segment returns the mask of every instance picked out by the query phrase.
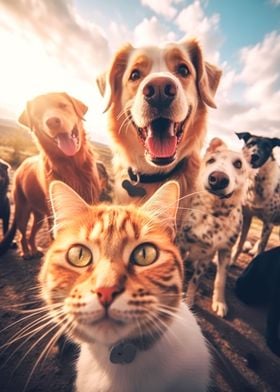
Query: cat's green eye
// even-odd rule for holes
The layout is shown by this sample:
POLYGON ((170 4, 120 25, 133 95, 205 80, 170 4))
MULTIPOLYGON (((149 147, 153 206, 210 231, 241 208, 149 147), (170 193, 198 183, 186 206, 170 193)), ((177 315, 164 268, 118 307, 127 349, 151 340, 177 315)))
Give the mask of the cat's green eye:
POLYGON ((85 267, 91 264, 93 258, 92 256, 92 252, 86 246, 78 244, 74 244, 71 248, 70 247, 67 253, 67 259, 70 264, 76 267, 85 267))
POLYGON ((137 265, 142 266, 147 266, 153 263, 157 260, 159 254, 158 249, 154 244, 150 243, 145 243, 138 245, 133 251, 130 257, 130 262, 137 265))

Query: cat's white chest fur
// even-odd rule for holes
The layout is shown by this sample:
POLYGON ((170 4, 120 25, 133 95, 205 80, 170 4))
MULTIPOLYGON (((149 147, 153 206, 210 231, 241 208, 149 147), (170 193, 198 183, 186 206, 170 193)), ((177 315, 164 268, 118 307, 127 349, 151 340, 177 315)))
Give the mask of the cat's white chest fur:
POLYGON ((209 384, 210 374, 210 355, 206 343, 194 316, 183 302, 168 331, 147 351, 138 351, 136 357, 132 363, 123 365, 111 363, 109 357, 109 349, 103 345, 82 343, 80 356, 77 365, 77 376, 76 387, 77 392, 197 392, 205 392, 209 384))

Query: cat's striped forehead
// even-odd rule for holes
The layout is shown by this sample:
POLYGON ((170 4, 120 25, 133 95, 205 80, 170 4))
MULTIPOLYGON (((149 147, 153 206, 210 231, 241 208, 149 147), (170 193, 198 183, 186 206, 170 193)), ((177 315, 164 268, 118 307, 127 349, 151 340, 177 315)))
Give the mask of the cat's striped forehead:
POLYGON ((137 243, 139 239, 144 240, 150 238, 151 235, 161 238, 164 231, 160 226, 160 222, 156 222, 150 223, 150 219, 140 211, 135 210, 137 207, 118 207, 109 206, 105 209, 103 205, 102 208, 97 208, 93 209, 92 215, 86 220, 81 221, 80 229, 78 236, 89 243, 93 243, 99 247, 103 255, 109 256, 123 251, 124 247, 129 243, 137 243), (159 230, 161 235, 159 237, 159 230))
POLYGON ((138 221, 134 217, 132 213, 126 209, 116 209, 110 208, 110 210, 104 211, 104 208, 96 213, 96 218, 93 223, 93 227, 87 227, 87 238, 92 241, 105 240, 110 240, 110 238, 119 237, 124 235, 131 239, 138 239, 140 234, 141 228, 138 221))

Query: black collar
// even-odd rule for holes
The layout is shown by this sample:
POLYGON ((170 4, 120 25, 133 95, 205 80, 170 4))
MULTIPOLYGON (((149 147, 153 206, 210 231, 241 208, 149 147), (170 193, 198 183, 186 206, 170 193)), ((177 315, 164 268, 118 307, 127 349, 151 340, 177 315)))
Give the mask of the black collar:
POLYGON ((130 167, 128 169, 128 176, 130 180, 127 179, 122 182, 122 186, 127 192, 131 197, 142 197, 146 195, 146 190, 142 187, 138 186, 138 184, 149 184, 154 183, 161 182, 167 179, 176 174, 185 166, 187 159, 183 158, 171 171, 166 172, 162 172, 153 174, 147 174, 138 172, 134 170, 130 167))
POLYGON ((116 364, 122 364, 122 365, 131 363, 135 358, 138 351, 144 351, 150 349, 154 344, 161 336, 163 332, 156 332, 150 336, 142 336, 141 338, 137 338, 126 340, 121 341, 112 346, 110 350, 109 358, 111 363, 116 364))

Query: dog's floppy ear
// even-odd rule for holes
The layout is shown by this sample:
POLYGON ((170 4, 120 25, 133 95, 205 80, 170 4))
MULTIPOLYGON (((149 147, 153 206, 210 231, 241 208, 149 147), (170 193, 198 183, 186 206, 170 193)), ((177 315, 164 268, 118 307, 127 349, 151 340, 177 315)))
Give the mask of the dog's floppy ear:
POLYGON ((0 160, 0 165, 4 170, 8 171, 10 168, 9 162, 8 164, 6 161, 5 161, 1 159, 0 160))
POLYGON ((101 94, 105 100, 105 106, 104 113, 109 109, 113 102, 114 96, 117 92, 117 91, 121 91, 121 86, 122 76, 125 70, 129 54, 133 48, 131 44, 127 43, 116 53, 109 69, 107 72, 103 73, 98 77, 96 81, 98 87, 101 94))
POLYGON ((84 103, 77 99, 71 96, 66 93, 62 93, 68 98, 66 99, 70 100, 75 110, 75 111, 80 118, 83 118, 85 114, 88 110, 88 108, 84 103))
POLYGON ((278 138, 273 138, 271 139, 273 147, 277 147, 276 146, 280 147, 280 139, 278 138))
POLYGON ((30 113, 30 105, 31 105, 30 101, 27 101, 26 106, 24 110, 21 114, 18 119, 18 123, 21 125, 22 125, 31 129, 32 127, 32 123, 30 113))
POLYGON ((186 47, 189 53, 197 73, 197 87, 201 98, 204 103, 212 108, 216 108, 216 105, 214 101, 214 97, 219 84, 222 72, 219 68, 205 61, 204 60, 201 48, 197 40, 193 39, 182 42, 186 47))
POLYGON ((227 145, 221 139, 216 137, 211 140, 209 145, 206 151, 206 153, 212 153, 227 148, 227 145))
POLYGON ((246 141, 245 142, 246 144, 247 142, 251 137, 252 135, 248 132, 235 132, 235 133, 239 139, 246 141))

